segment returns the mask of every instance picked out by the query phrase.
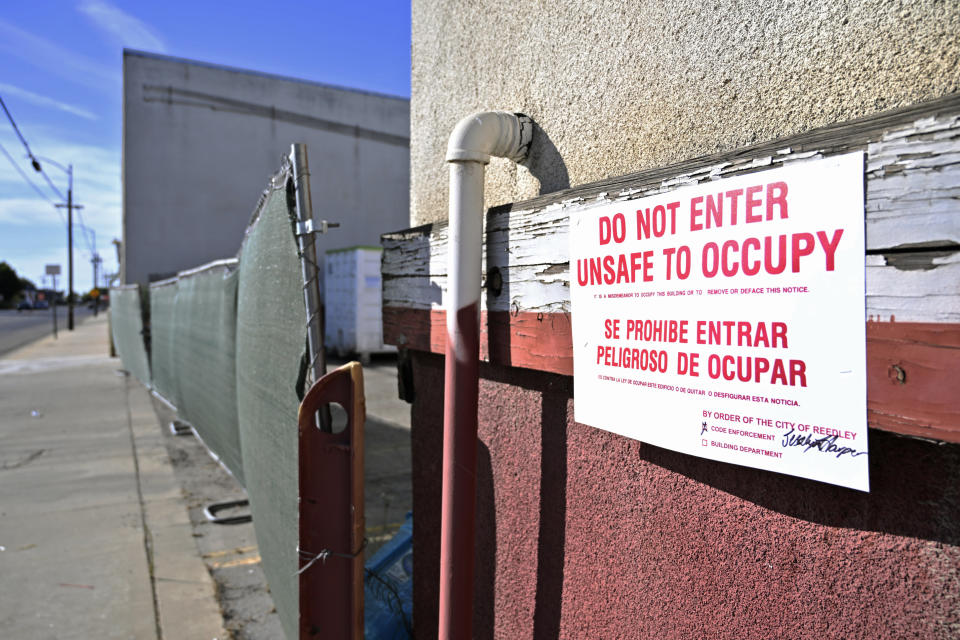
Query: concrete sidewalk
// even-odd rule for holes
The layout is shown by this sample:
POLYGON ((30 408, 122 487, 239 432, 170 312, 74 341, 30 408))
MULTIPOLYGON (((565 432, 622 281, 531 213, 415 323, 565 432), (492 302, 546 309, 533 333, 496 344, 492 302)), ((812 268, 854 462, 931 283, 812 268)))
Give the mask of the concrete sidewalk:
POLYGON ((148 393, 139 383, 118 372, 120 361, 108 357, 106 313, 54 338, 47 338, 0 358, 0 594, 0 635, 6 638, 163 638, 167 640, 227 638, 212 582, 191 535, 191 526, 148 393))

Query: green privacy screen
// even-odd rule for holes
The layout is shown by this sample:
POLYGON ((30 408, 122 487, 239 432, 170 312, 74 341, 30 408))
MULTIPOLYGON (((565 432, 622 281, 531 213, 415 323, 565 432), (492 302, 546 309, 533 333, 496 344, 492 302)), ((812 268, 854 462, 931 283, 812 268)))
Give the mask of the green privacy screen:
POLYGON ((245 479, 252 510, 255 530, 264 570, 287 637, 298 638, 299 609, 298 576, 298 437, 297 416, 299 401, 296 388, 306 336, 301 271, 291 220, 292 211, 284 188, 285 174, 281 173, 273 179, 274 187, 265 193, 245 237, 240 256, 236 348, 238 406, 245 479))
MULTIPOLYGON (((151 328, 152 385, 157 392, 177 407, 178 416, 191 424, 206 445, 247 489, 262 563, 287 638, 297 638, 299 624, 298 561, 298 387, 306 341, 306 316, 303 299, 303 281, 294 228, 295 206, 286 189, 291 169, 287 166, 273 178, 248 227, 238 260, 224 260, 182 272, 175 278, 149 286, 149 321, 151 328)), ((114 342, 126 368, 145 384, 151 386, 151 369, 142 334, 141 292, 135 285, 111 289, 114 342)))
POLYGON ((215 454, 243 485, 244 481, 237 408, 235 348, 238 274, 236 259, 213 263, 179 274, 174 311, 176 365, 179 380, 177 408, 181 418, 191 424, 210 451, 215 454))
POLYGON ((174 406, 179 406, 178 387, 177 356, 174 343, 177 330, 174 323, 174 308, 177 291, 177 279, 172 279, 150 284, 149 291, 151 342, 151 371, 154 390, 174 406))
POLYGON ((140 290, 137 285, 129 285, 110 289, 110 297, 111 329, 113 341, 124 368, 148 388, 151 384, 149 363, 143 335, 143 322, 140 290))

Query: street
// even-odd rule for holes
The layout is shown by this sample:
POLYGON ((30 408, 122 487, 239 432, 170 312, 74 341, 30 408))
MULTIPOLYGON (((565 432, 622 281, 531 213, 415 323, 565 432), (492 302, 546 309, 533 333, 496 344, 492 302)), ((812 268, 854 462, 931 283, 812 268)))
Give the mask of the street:
MULTIPOLYGON (((17 311, 13 310, 0 310, 0 356, 52 333, 53 326, 52 311, 48 310, 17 311)), ((67 326, 67 306, 59 306, 57 310, 57 319, 58 331, 65 331, 67 326)), ((92 310, 78 304, 75 308, 75 324, 81 322, 93 314, 92 310)))

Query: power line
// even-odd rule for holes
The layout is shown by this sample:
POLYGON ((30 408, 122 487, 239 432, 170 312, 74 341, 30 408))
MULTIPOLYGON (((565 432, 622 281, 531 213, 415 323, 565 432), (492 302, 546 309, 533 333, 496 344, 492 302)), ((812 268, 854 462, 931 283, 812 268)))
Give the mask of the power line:
MULTIPOLYGON (((8 151, 0 143, 0 150, 7 158, 15 169, 20 175, 37 193, 41 197, 49 203, 54 204, 54 202, 34 184, 20 167, 8 151)), ((61 218, 61 222, 65 224, 65 220, 62 213, 59 209, 56 209, 58 214, 61 218)))
POLYGON ((3 109, 15 132, 26 149, 29 156, 34 163, 35 170, 40 165, 34 157, 25 139, 21 133, 1 96, 0 97, 0 105, 3 109))
POLYGON ((54 202, 34 184, 23 170, 19 166, 9 152, 0 143, 0 150, 8 159, 12 165, 24 180, 36 191, 38 195, 52 204, 54 202))
POLYGON ((43 177, 52 190, 54 191, 61 200, 65 200, 65 198, 61 192, 57 188, 49 177, 45 172, 41 170, 40 172, 43 177))
POLYGON ((42 175, 49 186, 57 195, 61 200, 65 199, 62 193, 56 187, 53 182, 42 168, 42 166, 31 150, 26 140, 20 131, 16 123, 1 96, 0 97, 0 104, 16 134, 24 146, 31 161, 33 168, 42 175))
POLYGON ((79 209, 78 208, 77 213, 79 221, 79 225, 83 232, 83 236, 88 250, 93 255, 95 252, 93 245, 95 241, 91 242, 91 235, 92 229, 87 226, 84 221, 79 209))

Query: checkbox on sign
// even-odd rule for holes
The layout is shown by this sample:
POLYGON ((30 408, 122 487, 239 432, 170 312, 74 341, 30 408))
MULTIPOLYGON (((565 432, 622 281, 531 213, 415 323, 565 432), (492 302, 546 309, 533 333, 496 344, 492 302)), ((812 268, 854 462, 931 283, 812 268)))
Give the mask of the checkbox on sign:
POLYGON ((706 439, 702 439, 701 442, 702 446, 708 446, 708 442, 706 439))

